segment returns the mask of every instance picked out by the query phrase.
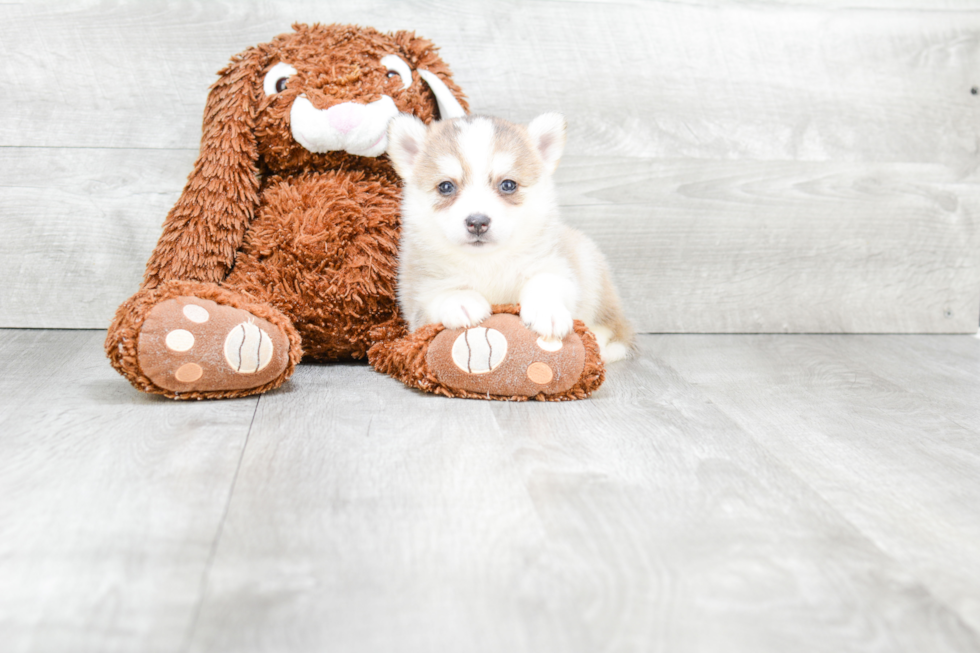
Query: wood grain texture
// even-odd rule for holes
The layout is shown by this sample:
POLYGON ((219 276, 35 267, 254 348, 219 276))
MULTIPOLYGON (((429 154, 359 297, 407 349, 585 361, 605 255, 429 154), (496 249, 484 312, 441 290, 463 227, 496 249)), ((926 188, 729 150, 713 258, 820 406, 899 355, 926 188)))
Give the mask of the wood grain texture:
POLYGON ((254 411, 256 399, 183 405, 136 392, 110 369, 101 348, 105 332, 0 330, 0 647, 7 653, 178 651, 182 646, 199 600, 204 576, 254 411))
POLYGON ((627 311, 642 332, 914 332, 975 333, 980 312, 980 245, 975 218, 980 201, 980 186, 942 166, 918 164, 851 164, 816 162, 722 162, 642 160, 585 156, 563 162, 559 176, 564 218, 596 239, 611 262, 627 311))
MULTIPOLYGON (((554 406, 492 404, 422 396, 357 365, 301 366, 289 387, 261 399, 189 650, 502 651, 976 651, 980 645, 975 631, 899 561, 893 559, 711 402, 708 395, 652 356, 612 368, 607 383, 592 400, 554 406)), ((763 397, 778 379, 762 375, 752 387, 763 397)), ((956 538, 949 545, 964 559, 973 546, 956 538)), ((900 537, 910 527, 896 521, 890 524, 900 537)))
MULTIPOLYGON (((495 407, 499 422, 511 434, 526 481, 544 523, 575 551, 587 579, 577 606, 587 616, 572 637, 588 643, 575 650, 813 650, 892 650, 940 647, 974 649, 977 637, 959 618, 912 588, 902 565, 887 561, 889 581, 869 570, 884 562, 880 551, 812 494, 796 475, 775 462, 748 434, 713 405, 700 389, 654 358, 646 355, 626 368, 612 367, 609 386, 596 406, 575 405, 565 419, 543 421, 512 406, 495 407), (880 608, 885 622, 901 613, 920 621, 936 640, 919 639, 918 626, 901 634, 874 615, 880 608), (850 615, 837 612, 841 595, 863 606, 850 615), (892 593, 885 585, 897 591, 885 604, 869 598, 892 593), (910 598, 918 607, 899 607, 910 598)), ((768 387, 773 379, 763 378, 756 387, 768 387)), ((645 352, 650 338, 643 337, 640 346, 645 352)))
MULTIPOLYGON (((616 157, 567 157, 557 171, 564 219, 596 239, 611 261, 629 314, 641 332, 975 332, 980 308, 980 267, 975 207, 980 205, 980 187, 941 165, 804 162, 665 161, 616 157)), ((75 328, 106 326, 117 306, 135 290, 165 214, 179 194, 195 154, 188 150, 0 148, 0 166, 10 171, 0 185, 0 200, 11 223, 0 243, 0 277, 8 280, 0 296, 0 326, 75 328)))
POLYGON ((158 239, 165 216, 178 197, 197 154, 192 150, 79 149, 69 148, 0 148, 0 200, 3 237, 0 241, 0 276, 5 282, 0 294, 0 327, 101 328, 107 326, 119 304, 137 290, 150 252, 158 239))
POLYGON ((370 0, 355 4, 312 0, 270 3, 155 0, 109 4, 59 1, 0 6, 0 75, 18 82, 10 87, 0 128, 0 145, 120 147, 189 147, 198 143, 206 87, 231 55, 288 29, 292 21, 353 22, 385 29, 413 29, 438 43, 475 110, 524 121, 545 110, 564 111, 570 122, 570 153, 685 158, 937 162, 975 169, 977 96, 970 95, 980 39, 980 12, 925 11, 925 1, 915 10, 845 10, 785 4, 749 5, 692 2, 568 3, 505 1, 496 3, 427 1, 404 3, 370 0))
POLYGON ((190 651, 241 650, 334 650, 363 651, 512 650, 521 643, 502 624, 514 624, 526 607, 510 598, 522 582, 523 561, 540 556, 541 528, 527 494, 507 460, 488 402, 450 400, 414 392, 362 365, 301 366, 287 388, 262 397, 238 485, 218 551, 190 651))
POLYGON ((245 400, 179 403, 139 394, 104 365, 100 345, 105 332, 0 330, 0 637, 4 651, 401 651, 736 652, 980 651, 980 498, 979 339, 967 336, 641 336, 639 357, 610 367, 607 383, 590 400, 557 405, 505 404, 445 399, 414 392, 362 365, 306 365, 280 390, 245 400))
POLYGON ((698 385, 704 395, 810 486, 882 551, 923 582, 931 594, 956 611, 975 630, 980 629, 980 523, 975 506, 980 502, 980 407, 976 401, 980 371, 980 342, 972 338, 906 336, 885 338, 800 336, 792 339, 766 336, 751 338, 649 338, 648 354, 677 370, 685 378, 698 385), (768 381, 765 393, 757 390, 762 379, 768 381))
MULTIPOLYGON (((839 10, 872 9, 890 11, 898 9, 958 12, 976 10, 977 6, 975 0, 753 0, 753 4, 760 6, 773 7, 785 7, 800 6, 839 10)), ((711 6, 722 6, 730 4, 730 0, 688 0, 692 4, 711 6)))
POLYGON ((976 63, 980 46, 980 9, 966 0, 784 0, 746 4, 707 0, 636 2, 472 2, 368 0, 356 3, 291 0, 276 3, 149 0, 112 3, 59 0, 0 5, 0 72, 10 83, 0 110, 0 273, 0 327, 101 328, 137 286, 164 217, 183 185, 198 145, 206 89, 231 55, 288 29, 291 21, 356 22, 388 30, 411 28, 437 42, 476 111, 524 121, 545 110, 562 110, 569 120, 568 156, 560 171, 567 219, 598 239, 615 267, 629 311, 641 332, 966 332, 975 330, 980 309, 980 252, 978 185, 976 63))

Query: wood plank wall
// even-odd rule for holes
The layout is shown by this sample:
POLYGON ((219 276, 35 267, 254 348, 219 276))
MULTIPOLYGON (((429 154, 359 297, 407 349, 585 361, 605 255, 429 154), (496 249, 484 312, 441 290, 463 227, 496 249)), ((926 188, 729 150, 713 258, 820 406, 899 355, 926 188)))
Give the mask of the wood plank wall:
POLYGON ((257 2, 154 0, 106 3, 83 0, 0 4, 0 77, 6 81, 0 117, 0 327, 92 328, 106 326, 116 306, 136 289, 148 254, 195 158, 207 88, 229 56, 303 22, 354 22, 388 30, 411 28, 437 42, 476 111, 524 121, 545 110, 561 110, 569 121, 568 150, 559 172, 566 219, 598 240, 613 264, 628 310, 640 331, 652 332, 975 332, 980 308, 978 153, 980 62, 980 5, 970 0, 864 0, 733 2, 686 0, 634 2, 301 1, 257 2))

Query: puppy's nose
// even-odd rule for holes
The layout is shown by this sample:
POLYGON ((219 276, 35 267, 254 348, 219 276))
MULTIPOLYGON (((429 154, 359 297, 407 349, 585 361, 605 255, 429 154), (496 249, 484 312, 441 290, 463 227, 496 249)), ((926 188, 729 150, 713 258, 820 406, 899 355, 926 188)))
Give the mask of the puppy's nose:
POLYGON ((481 235, 487 232, 489 228, 491 220, 489 217, 483 214, 472 214, 465 219, 465 224, 468 232, 477 235, 481 235))

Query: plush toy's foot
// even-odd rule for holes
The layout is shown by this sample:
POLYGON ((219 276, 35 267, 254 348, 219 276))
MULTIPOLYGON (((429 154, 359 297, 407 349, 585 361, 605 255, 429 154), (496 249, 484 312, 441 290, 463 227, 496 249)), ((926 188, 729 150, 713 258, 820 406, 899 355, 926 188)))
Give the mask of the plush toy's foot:
POLYGON ((138 346, 139 360, 143 372, 152 383, 174 393, 245 390, 265 385, 283 373, 289 361, 289 343, 282 331, 271 323, 244 310, 218 304, 210 300, 182 296, 166 300, 154 306, 147 316, 139 333, 138 346))
POLYGON ((568 391, 580 378, 585 366, 585 350, 580 337, 573 332, 561 341, 544 341, 524 326, 518 316, 507 314, 493 315, 475 328, 446 330, 439 333, 431 343, 425 358, 429 367, 440 382, 447 386, 482 395, 518 396, 555 395, 568 391))
POLYGON ((585 398, 603 382, 604 372, 596 340, 581 322, 576 322, 575 330, 561 341, 544 341, 522 324, 516 307, 494 307, 495 314, 474 328, 445 330, 441 325, 428 325, 395 342, 376 345, 369 353, 369 359, 375 368, 419 389, 448 396, 508 400, 532 399, 555 401, 585 398))
POLYGON ((139 390, 178 399, 206 399, 240 397, 264 392, 280 386, 291 375, 302 356, 301 337, 287 317, 275 308, 239 292, 210 283, 191 281, 167 281, 155 287, 142 289, 121 305, 107 333, 105 349, 112 365, 139 390))

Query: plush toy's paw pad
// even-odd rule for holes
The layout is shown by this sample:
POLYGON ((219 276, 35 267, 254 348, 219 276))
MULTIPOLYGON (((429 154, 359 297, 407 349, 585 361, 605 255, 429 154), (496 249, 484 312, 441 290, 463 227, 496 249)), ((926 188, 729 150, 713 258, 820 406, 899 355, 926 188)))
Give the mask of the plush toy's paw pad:
POLYGON ((150 311, 140 331, 138 347, 140 365, 144 373, 156 385, 173 392, 243 390, 259 387, 271 381, 284 371, 288 363, 289 347, 287 338, 278 327, 243 310, 192 297, 180 297, 161 302, 150 311))
POLYGON ((426 355, 427 363, 440 382, 450 387, 477 393, 507 397, 518 396, 531 397, 542 393, 549 395, 567 391, 577 382, 583 373, 585 362, 585 348, 579 336, 574 331, 561 340, 545 339, 525 327, 517 315, 500 313, 491 316, 476 327, 465 329, 447 329, 439 333, 432 342, 426 355))
POLYGON ((250 321, 246 321, 235 326, 225 339, 224 346, 225 359, 231 369, 240 374, 251 374, 259 372, 266 368, 271 361, 274 354, 275 348, 268 333, 250 321))
POLYGON ((457 368, 470 374, 483 374, 491 372, 501 364, 506 356, 508 348, 506 337, 499 331, 491 328, 479 327, 466 329, 455 339, 452 349, 452 358, 457 368))

